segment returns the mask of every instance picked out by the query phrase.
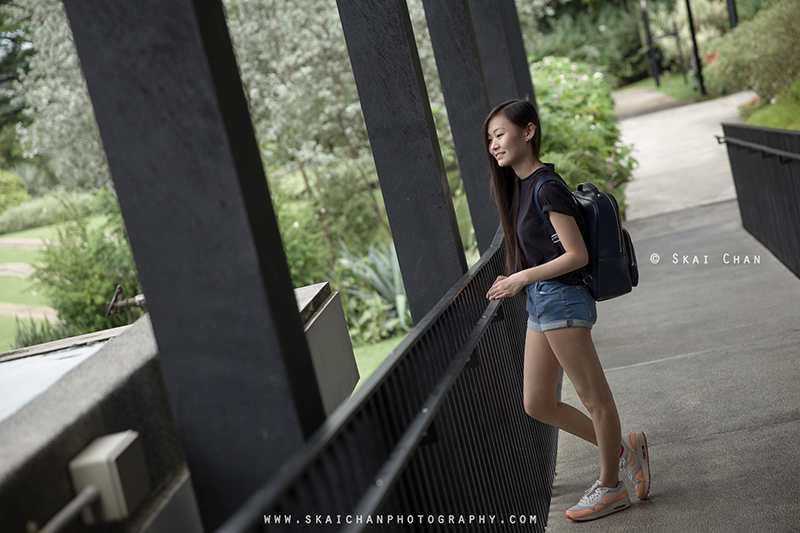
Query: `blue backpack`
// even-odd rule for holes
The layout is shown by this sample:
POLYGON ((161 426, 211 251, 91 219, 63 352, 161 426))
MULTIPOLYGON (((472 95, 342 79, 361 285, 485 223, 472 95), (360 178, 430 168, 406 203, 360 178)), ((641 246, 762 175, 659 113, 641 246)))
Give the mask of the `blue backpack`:
MULTIPOLYGON (((629 234, 622 225, 617 202, 613 195, 599 190, 591 183, 581 183, 572 195, 583 216, 585 224, 584 239, 590 260, 585 267, 578 270, 595 301, 607 300, 631 292, 632 288, 638 284, 639 276, 634 248, 629 234)), ((534 200, 539 215, 551 233, 551 239, 565 252, 556 232, 549 220, 544 214, 539 203, 538 194, 542 185, 549 181, 558 181, 566 186, 563 180, 555 176, 548 176, 541 179, 535 187, 534 200)))

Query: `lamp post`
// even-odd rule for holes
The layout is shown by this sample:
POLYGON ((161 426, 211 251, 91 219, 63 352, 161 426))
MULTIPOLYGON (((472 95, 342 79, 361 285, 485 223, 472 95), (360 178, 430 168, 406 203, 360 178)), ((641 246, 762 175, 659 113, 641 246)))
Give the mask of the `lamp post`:
POLYGON ((706 95, 702 73, 702 67, 697 42, 696 36, 690 4, 690 0, 686 0, 687 11, 689 24, 693 45, 693 52, 694 58, 697 68, 698 81, 701 89, 701 95, 706 95))

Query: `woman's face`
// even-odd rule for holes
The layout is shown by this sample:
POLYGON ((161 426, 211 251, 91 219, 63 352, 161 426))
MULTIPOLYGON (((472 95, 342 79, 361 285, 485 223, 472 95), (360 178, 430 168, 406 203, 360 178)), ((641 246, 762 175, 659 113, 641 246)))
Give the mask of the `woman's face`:
POLYGON ((512 123, 502 114, 498 114, 489 121, 487 128, 487 139, 489 152, 497 160, 499 167, 515 166, 529 158, 533 157, 530 143, 527 140, 533 137, 534 126, 530 123, 524 130, 512 123))

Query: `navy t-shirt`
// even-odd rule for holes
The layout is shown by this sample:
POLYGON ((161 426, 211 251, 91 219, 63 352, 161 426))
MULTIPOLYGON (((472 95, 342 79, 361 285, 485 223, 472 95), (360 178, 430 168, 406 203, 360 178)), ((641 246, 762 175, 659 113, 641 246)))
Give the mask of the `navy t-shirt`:
MULTIPOLYGON (((553 164, 545 164, 546 166, 535 171, 528 177, 519 180, 520 192, 519 210, 517 220, 517 238, 522 253, 530 267, 541 265, 558 257, 562 253, 558 245, 551 240, 551 233, 538 214, 533 198, 536 183, 545 176, 556 175, 553 164)), ((574 217, 582 235, 584 231, 584 223, 582 215, 571 193, 564 184, 558 181, 549 181, 542 186, 539 192, 539 202, 546 217, 549 211, 554 211, 574 217)), ((583 285, 582 277, 576 270, 555 278, 555 279, 569 285, 583 285)))

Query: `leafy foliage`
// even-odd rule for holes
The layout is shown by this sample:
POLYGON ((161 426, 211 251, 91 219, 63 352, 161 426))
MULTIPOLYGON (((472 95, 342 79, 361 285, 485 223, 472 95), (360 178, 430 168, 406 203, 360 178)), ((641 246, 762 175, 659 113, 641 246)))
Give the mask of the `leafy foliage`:
POLYGON ((706 55, 706 62, 710 64, 704 72, 712 89, 732 91, 750 88, 767 100, 788 89, 800 75, 800 4, 795 0, 773 0, 767 7, 756 14, 753 19, 741 23, 731 32, 710 45, 710 54, 706 55))
MULTIPOLYGON (((22 113, 22 105, 15 91, 15 83, 28 69, 28 60, 33 51, 28 44, 25 34, 20 30, 19 25, 9 21, 6 13, 0 10, 0 168, 9 169, 23 162, 22 148, 17 138, 16 132, 17 124, 26 124, 27 120, 22 113)), ((0 6, 11 3, 11 0, 0 0, 0 6)))
POLYGON ((91 190, 110 185, 110 178, 96 123, 64 8, 62 3, 43 0, 16 0, 0 7, 9 24, 17 25, 33 45, 35 52, 28 58, 29 70, 21 74, 11 87, 11 105, 24 106, 23 114, 26 120, 16 127, 27 158, 44 156, 62 187, 68 190, 91 190))
POLYGON ((73 334, 82 334, 131 323, 143 313, 140 309, 132 308, 106 318, 107 305, 117 285, 121 285, 125 295, 132 296, 141 292, 130 247, 115 197, 103 190, 98 195, 99 212, 108 218, 107 226, 93 229, 88 224, 88 218, 79 212, 80 208, 65 202, 65 209, 73 214, 70 221, 59 228, 58 239, 48 243, 40 255, 41 265, 36 268, 36 277, 46 289, 51 306, 57 310, 60 318, 73 334))
POLYGON ((646 48, 642 47, 639 32, 637 13, 633 6, 628 3, 621 5, 605 4, 596 11, 582 10, 575 15, 565 13, 556 18, 548 17, 543 20, 542 31, 533 33, 528 37, 531 61, 539 61, 548 56, 568 57, 574 61, 589 63, 596 69, 603 71, 613 85, 634 81, 646 77, 646 48))
POLYGON ((0 170, 0 213, 6 212, 9 209, 31 199, 25 188, 25 184, 21 177, 4 170, 0 170))
POLYGON ((602 72, 595 72, 587 65, 573 62, 566 58, 549 57, 531 65, 531 72, 537 91, 537 99, 542 127, 542 156, 545 161, 554 163, 557 170, 573 189, 581 182, 587 181, 614 193, 622 205, 623 186, 630 178, 635 161, 630 155, 632 147, 621 142, 620 134, 614 114, 610 88, 602 72))
POLYGON ((15 349, 27 347, 78 335, 72 327, 64 323, 59 322, 55 323, 51 323, 46 318, 44 322, 38 322, 32 319, 28 321, 21 320, 17 317, 15 326, 16 328, 14 346, 15 349))

